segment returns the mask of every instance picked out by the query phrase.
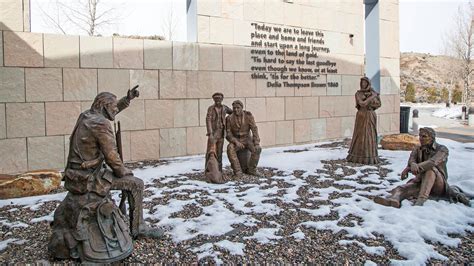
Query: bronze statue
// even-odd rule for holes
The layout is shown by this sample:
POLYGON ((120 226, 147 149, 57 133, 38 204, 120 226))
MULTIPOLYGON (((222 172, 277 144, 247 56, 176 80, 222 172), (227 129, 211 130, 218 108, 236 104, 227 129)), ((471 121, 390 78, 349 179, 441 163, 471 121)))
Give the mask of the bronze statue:
POLYGON ((424 127, 419 130, 419 135, 420 145, 414 148, 410 155, 407 167, 401 172, 401 180, 407 179, 409 171, 416 176, 403 185, 397 187, 391 191, 391 195, 386 198, 381 197, 377 197, 373 200, 379 204, 400 208, 403 199, 416 198, 415 206, 422 206, 429 197, 448 199, 453 202, 460 202, 470 206, 469 198, 458 186, 449 186, 447 182, 448 175, 447 168, 447 164, 449 152, 446 146, 438 144, 435 140, 435 132, 432 128, 424 127))
POLYGON ((218 156, 217 158, 216 152, 217 146, 216 148, 216 143, 214 140, 210 139, 209 138, 206 156, 205 175, 207 181, 211 183, 215 183, 220 184, 224 183, 228 181, 223 174, 221 169, 219 169, 218 156))
POLYGON ((205 175, 208 182, 215 183, 225 183, 226 181, 222 173, 222 156, 224 141, 226 115, 232 113, 232 110, 227 106, 222 104, 224 96, 221 92, 217 92, 212 95, 215 104, 208 107, 206 118, 206 125, 208 138, 206 155, 205 166, 205 175))
POLYGON ((120 260, 130 255, 133 249, 133 243, 131 237, 136 238, 140 236, 151 237, 157 237, 161 234, 160 230, 148 228, 143 221, 143 212, 142 205, 144 184, 142 180, 133 176, 132 171, 125 167, 118 153, 113 131, 110 123, 118 113, 129 106, 131 100, 140 95, 137 86, 128 91, 127 95, 118 101, 114 94, 107 92, 98 93, 90 109, 80 115, 70 137, 70 145, 67 163, 64 173, 65 187, 69 192, 54 213, 54 220, 51 225, 53 233, 48 246, 49 250, 55 258, 61 259, 78 258, 82 261, 106 263, 120 260), (129 197, 130 213, 130 229, 126 226, 125 218, 111 199, 110 194, 110 189, 118 189, 126 192, 129 197))
POLYGON ((242 176, 242 170, 249 175, 259 176, 260 174, 256 168, 258 163, 261 151, 259 134, 253 115, 248 111, 243 110, 243 103, 239 100, 237 100, 232 103, 233 113, 226 118, 226 138, 229 143, 227 147, 227 154, 234 173, 234 177, 239 178, 242 176), (250 158, 246 155, 250 151, 250 158))
POLYGON ((375 110, 381 107, 381 103, 379 93, 372 89, 369 79, 366 76, 360 79, 360 90, 357 91, 355 95, 356 105, 357 110, 353 135, 349 152, 347 157, 347 161, 355 163, 368 164, 375 164, 379 163, 377 147, 377 118, 375 110))

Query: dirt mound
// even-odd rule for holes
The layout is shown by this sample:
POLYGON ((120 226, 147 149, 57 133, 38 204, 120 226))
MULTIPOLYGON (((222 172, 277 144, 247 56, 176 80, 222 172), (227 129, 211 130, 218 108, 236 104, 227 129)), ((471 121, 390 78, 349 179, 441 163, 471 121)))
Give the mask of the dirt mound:
MULTIPOLYGON (((413 83, 416 91, 416 102, 424 102, 428 101, 428 90, 434 88, 437 93, 441 95, 441 90, 446 87, 452 76, 451 73, 454 65, 458 64, 458 59, 452 57, 418 53, 401 53, 400 62, 400 66, 401 96, 403 101, 406 92, 406 88, 409 83, 413 83)), ((462 88, 462 80, 459 79, 454 82, 462 88)), ((442 100, 440 96, 437 100, 438 101, 442 100)))

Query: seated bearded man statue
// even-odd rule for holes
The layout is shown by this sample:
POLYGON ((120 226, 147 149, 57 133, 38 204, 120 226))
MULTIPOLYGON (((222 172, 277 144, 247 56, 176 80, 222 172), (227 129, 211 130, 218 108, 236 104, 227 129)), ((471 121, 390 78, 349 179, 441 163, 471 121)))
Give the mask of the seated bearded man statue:
POLYGON ((158 229, 147 228, 143 220, 142 205, 144 184, 142 180, 133 176, 132 171, 125 167, 118 152, 113 130, 109 121, 113 121, 117 113, 129 106, 131 100, 139 96, 137 86, 127 92, 126 96, 118 101, 114 94, 107 92, 98 93, 90 109, 80 114, 70 138, 70 143, 68 159, 64 174, 65 187, 69 192, 54 213, 54 220, 51 225, 53 233, 48 246, 53 257, 60 259, 80 259, 84 262, 95 262, 106 263, 120 260, 130 255, 133 249, 133 244, 131 237, 136 238, 140 236, 149 237, 159 237, 162 232, 158 229), (125 222, 125 218, 111 199, 110 189, 118 189, 123 191, 129 196, 130 218, 130 230, 125 222))
POLYGON ((469 196, 464 193, 458 186, 449 186, 447 182, 448 177, 447 164, 449 152, 447 148, 443 145, 438 144, 435 140, 436 136, 435 132, 432 128, 424 127, 419 130, 419 135, 420 145, 415 147, 411 153, 409 158, 407 167, 401 172, 401 180, 407 179, 409 171, 416 176, 403 185, 397 187, 391 191, 391 195, 385 198, 381 197, 377 197, 373 200, 379 204, 400 208, 403 199, 416 198, 415 206, 422 206, 427 200, 430 197, 434 198, 447 199, 453 202, 460 202, 466 205, 470 206, 469 196))
POLYGON ((229 143, 227 147, 227 154, 234 174, 234 178, 241 178, 243 170, 250 175, 257 176, 261 175, 257 168, 258 163, 260 156, 262 150, 260 146, 260 139, 257 126, 254 118, 250 111, 243 110, 243 103, 239 100, 237 100, 232 103, 233 113, 226 117, 226 138, 229 143), (238 152, 246 151, 247 149, 250 153, 250 158, 244 156, 239 159, 238 152), (245 169, 242 170, 243 165, 245 169))

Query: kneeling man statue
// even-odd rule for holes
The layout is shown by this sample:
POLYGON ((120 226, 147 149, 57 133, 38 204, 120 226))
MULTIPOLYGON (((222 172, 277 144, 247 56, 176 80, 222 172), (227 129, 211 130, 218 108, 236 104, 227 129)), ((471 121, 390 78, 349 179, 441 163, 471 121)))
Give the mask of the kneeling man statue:
POLYGON ((239 100, 237 100, 232 103, 233 113, 226 117, 226 138, 229 143, 227 147, 227 153, 235 178, 239 178, 242 177, 242 171, 250 175, 259 176, 260 174, 257 170, 257 165, 261 154, 260 140, 257 127, 253 115, 248 111, 243 110, 243 103, 239 100), (245 154, 238 156, 238 153, 245 153, 250 152, 250 158, 245 154))
POLYGON ((419 136, 420 144, 411 152, 407 167, 401 172, 401 180, 407 179, 409 171, 416 176, 403 185, 397 187, 391 191, 391 195, 385 198, 381 197, 377 197, 373 200, 379 204, 400 208, 403 199, 416 198, 415 206, 422 206, 429 197, 447 199, 453 202, 460 202, 466 205, 470 206, 469 198, 458 186, 449 186, 447 182, 448 175, 447 168, 447 164, 449 152, 446 146, 438 144, 435 140, 436 136, 435 132, 432 128, 424 127, 419 130, 419 136))
POLYGON ((51 225, 53 232, 48 247, 53 257, 60 259, 79 259, 84 262, 93 262, 106 263, 120 260, 130 255, 133 249, 132 237, 136 238, 140 236, 151 237, 159 237, 161 230, 148 228, 143 221, 142 204, 144 184, 142 180, 133 176, 132 171, 124 166, 118 152, 113 130, 109 121, 113 121, 117 113, 129 106, 131 100, 140 95, 136 85, 119 101, 114 94, 107 92, 98 93, 90 109, 85 111, 79 116, 70 138, 69 154, 64 174, 65 187, 69 192, 54 213, 54 220, 51 225), (129 197, 130 217, 130 230, 126 224, 124 216, 111 199, 110 193, 111 189, 123 190, 129 197))

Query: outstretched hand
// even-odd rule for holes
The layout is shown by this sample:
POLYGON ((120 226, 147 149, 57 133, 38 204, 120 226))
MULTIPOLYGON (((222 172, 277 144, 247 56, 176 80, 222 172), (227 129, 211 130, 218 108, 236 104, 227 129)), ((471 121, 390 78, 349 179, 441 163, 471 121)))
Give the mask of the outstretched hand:
POLYGON ((139 97, 139 92, 137 88, 140 86, 138 85, 135 86, 131 89, 128 90, 127 95, 127 99, 130 100, 135 99, 133 98, 139 97))

